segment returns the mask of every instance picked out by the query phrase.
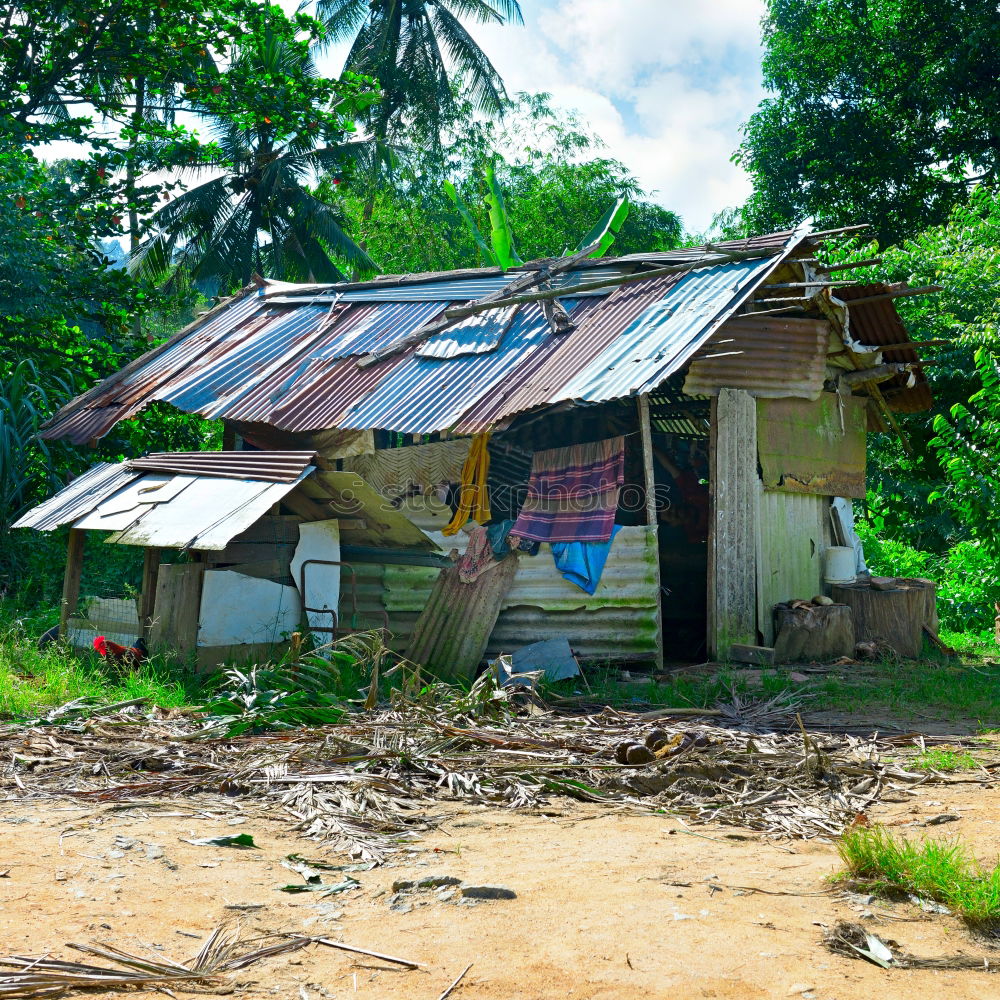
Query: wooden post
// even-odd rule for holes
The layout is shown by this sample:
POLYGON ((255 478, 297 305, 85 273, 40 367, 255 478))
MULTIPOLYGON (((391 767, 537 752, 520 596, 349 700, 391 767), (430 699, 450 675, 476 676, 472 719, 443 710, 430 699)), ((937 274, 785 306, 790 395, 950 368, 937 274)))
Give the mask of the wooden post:
POLYGON ((709 654, 718 659, 725 659, 733 643, 753 645, 756 641, 756 531, 759 491, 757 466, 756 406, 754 398, 746 391, 723 388, 712 404, 711 441, 711 488, 712 510, 708 576, 709 654))
POLYGON ((655 665, 658 670, 662 670, 664 661, 662 627, 662 599, 658 539, 658 519, 657 512, 655 474, 653 459, 652 435, 648 393, 638 396, 638 414, 642 447, 646 503, 646 524, 651 527, 652 543, 655 549, 654 574, 656 593, 656 642, 655 665))
POLYGON ((155 607, 155 599, 158 573, 161 559, 161 551, 157 548, 147 547, 144 551, 144 559, 139 612, 140 634, 148 643, 152 626, 155 607))
POLYGON ((84 530, 70 528, 61 604, 59 634, 61 638, 66 636, 69 618, 77 611, 80 589, 85 537, 84 530))

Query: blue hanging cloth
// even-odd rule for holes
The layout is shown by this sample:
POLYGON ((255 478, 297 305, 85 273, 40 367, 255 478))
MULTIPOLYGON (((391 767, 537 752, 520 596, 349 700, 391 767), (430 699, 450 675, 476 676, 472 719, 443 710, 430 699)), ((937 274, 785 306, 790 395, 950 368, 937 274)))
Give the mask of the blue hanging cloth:
POLYGON ((614 525, 609 539, 603 542, 587 541, 580 541, 551 544, 555 565, 563 577, 591 595, 596 591, 614 539, 620 529, 621 525, 614 525))

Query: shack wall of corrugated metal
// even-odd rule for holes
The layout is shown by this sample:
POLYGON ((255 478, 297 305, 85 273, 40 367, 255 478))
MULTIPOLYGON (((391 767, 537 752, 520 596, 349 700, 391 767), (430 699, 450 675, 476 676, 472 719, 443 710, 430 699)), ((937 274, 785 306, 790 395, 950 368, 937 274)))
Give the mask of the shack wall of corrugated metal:
POLYGON ((733 318, 724 323, 691 362, 684 385, 684 392, 690 395, 716 395, 722 387, 745 389, 757 397, 798 397, 815 400, 822 391, 826 372, 826 359, 830 338, 830 323, 824 320, 755 317, 748 315, 733 318))
MULTIPOLYGON (((537 556, 520 556, 518 570, 489 643, 489 656, 544 639, 567 637, 572 647, 589 660, 654 659, 657 641, 656 537, 653 529, 643 526, 620 528, 596 593, 590 596, 561 577, 556 568, 549 547, 543 545, 537 556)), ((418 614, 423 609, 439 571, 429 567, 392 564, 383 566, 357 566, 359 604, 367 621, 386 609, 396 648, 405 649, 418 614)), ((345 624, 350 605, 345 591, 341 601, 341 617, 345 624)))
POLYGON ((765 645, 772 646, 774 641, 773 608, 775 604, 797 598, 808 600, 823 592, 823 567, 826 548, 831 544, 829 510, 831 497, 768 491, 759 483, 757 542, 757 579, 758 625, 765 645))

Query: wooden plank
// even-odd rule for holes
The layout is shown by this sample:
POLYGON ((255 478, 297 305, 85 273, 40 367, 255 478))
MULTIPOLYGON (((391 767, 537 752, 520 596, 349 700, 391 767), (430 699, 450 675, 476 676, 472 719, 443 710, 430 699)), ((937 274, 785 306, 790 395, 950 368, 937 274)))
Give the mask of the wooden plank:
POLYGON ((756 414, 755 400, 747 391, 722 388, 712 407, 711 470, 712 525, 709 546, 709 647, 712 657, 725 659, 733 643, 756 644, 756 541, 758 496, 756 414))
POLYGON ((203 562, 212 565, 249 562, 256 562, 272 558, 283 560, 287 566, 295 550, 295 544, 287 543, 278 544, 265 542, 259 543, 230 543, 225 549, 218 551, 206 551, 201 553, 203 562))
MULTIPOLYGON (((658 534, 658 522, 656 496, 656 488, 649 400, 648 394, 641 394, 638 399, 638 416, 640 428, 646 498, 646 507, 647 525, 652 526, 655 538, 658 534)), ((662 597, 659 560, 658 555, 655 564, 656 628, 656 653, 655 664, 658 669, 662 669, 664 660, 663 651, 662 620, 662 597)))
POLYGON ((299 537, 299 526, 302 522, 302 517, 296 514, 286 515, 268 514, 258 520, 255 524, 232 539, 231 543, 252 542, 289 543, 296 544, 299 537))
POLYGON ((431 552, 438 550, 436 544, 402 513, 395 509, 360 476, 352 472, 321 472, 316 473, 303 483, 303 488, 311 494, 318 489, 330 497, 326 518, 341 517, 364 520, 365 525, 366 545, 401 550, 410 549, 431 552))
POLYGON ((60 638, 65 636, 69 618, 77 611, 79 599, 85 540, 85 532, 80 529, 71 528, 69 532, 66 564, 64 572, 59 631, 60 638))
POLYGON ((154 618, 150 636, 150 646, 171 649, 186 657, 192 655, 196 648, 202 584, 205 565, 201 563, 161 564, 158 574, 154 618))
POLYGON ((291 581, 290 562, 277 559, 266 559, 257 561, 231 564, 224 567, 242 575, 279 582, 291 581))
POLYGON ((309 521, 328 520, 334 516, 329 507, 329 498, 324 498, 321 494, 316 497, 321 502, 316 502, 304 493, 301 487, 284 496, 282 502, 285 507, 309 521))
POLYGON ((793 398, 763 399, 757 402, 759 455, 765 489, 825 496, 864 498, 866 494, 865 470, 866 450, 867 400, 862 397, 841 397, 833 393, 824 393, 814 401, 793 398))
POLYGON ((461 583, 456 565, 443 569, 434 585, 426 606, 415 623, 406 656, 442 680, 471 679, 484 655, 505 597, 510 588, 517 570, 518 558, 512 554, 471 583, 461 583))
POLYGON ((139 608, 139 620, 142 637, 148 642, 154 614, 157 580, 161 557, 161 550, 157 548, 147 547, 144 552, 144 557, 139 608))
POLYGON ((773 665, 775 661, 775 651, 772 647, 749 645, 735 643, 730 646, 729 657, 733 662, 760 665, 773 665))

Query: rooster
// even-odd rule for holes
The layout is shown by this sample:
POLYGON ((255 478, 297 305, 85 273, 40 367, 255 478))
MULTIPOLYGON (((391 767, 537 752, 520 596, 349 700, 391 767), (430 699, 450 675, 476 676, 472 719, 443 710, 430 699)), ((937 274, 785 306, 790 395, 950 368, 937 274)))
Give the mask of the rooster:
POLYGON ((93 641, 93 647, 101 657, 106 659, 113 663, 126 666, 135 666, 142 662, 147 656, 147 648, 144 639, 139 637, 133 646, 126 647, 109 640, 104 635, 95 637, 93 641))

